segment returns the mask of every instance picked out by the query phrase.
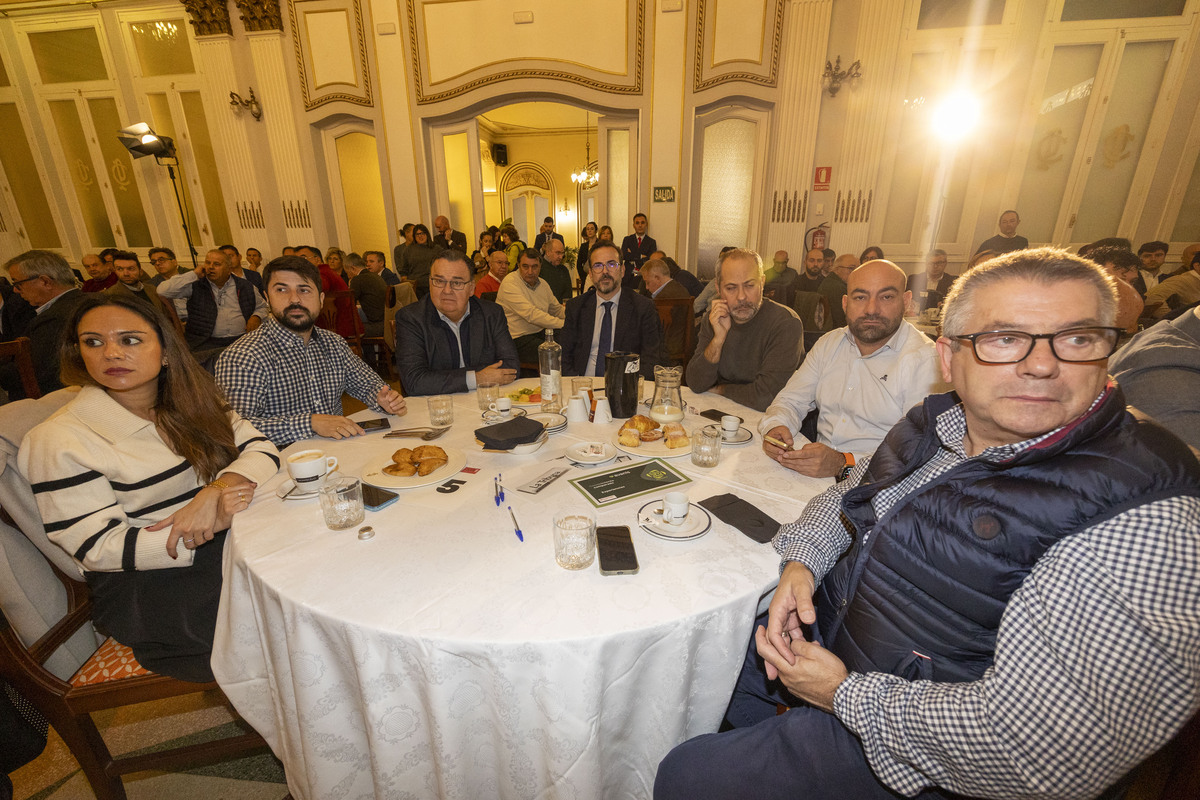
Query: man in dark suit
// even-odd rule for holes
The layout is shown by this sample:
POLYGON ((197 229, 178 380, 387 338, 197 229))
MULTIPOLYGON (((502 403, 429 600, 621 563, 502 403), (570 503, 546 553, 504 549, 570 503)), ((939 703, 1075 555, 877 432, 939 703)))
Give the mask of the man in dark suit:
POLYGON ((159 310, 163 310, 163 300, 159 298, 155 287, 147 278, 142 269, 136 253, 125 251, 121 251, 114 256, 114 272, 118 277, 118 282, 112 287, 104 291, 109 295, 127 294, 135 296, 145 301, 159 310))
POLYGON ((555 223, 553 217, 547 215, 544 219, 539 233, 535 239, 534 246, 538 251, 543 251, 543 245, 549 240, 554 239, 565 243, 563 237, 554 230, 555 223))
MULTIPOLYGON (((28 324, 25 334, 31 341, 34 368, 40 390, 44 394, 63 387, 59 377, 59 346, 63 328, 84 296, 77 287, 70 266, 62 256, 46 250, 31 250, 12 258, 5 265, 15 291, 37 309, 37 314, 28 324)), ((10 363, 0 368, 0 385, 8 392, 10 400, 26 397, 15 364, 10 363)))
POLYGON ((563 350, 563 375, 604 376, 605 354, 616 351, 640 353, 641 374, 652 380, 654 366, 663 363, 663 330, 653 301, 622 285, 624 267, 620 261, 621 254, 612 243, 600 242, 588 253, 593 288, 566 303, 565 321, 560 333, 560 340, 563 350))
POLYGON ((455 252, 433 260, 430 271, 430 293, 417 302, 403 307, 396 312, 396 364, 406 395, 412 396, 462 392, 472 390, 481 382, 510 383, 516 378, 519 361, 503 310, 496 304, 472 296, 474 271, 465 256, 455 252))
MULTIPOLYGON (((686 288, 678 280, 671 278, 669 265, 664 260, 650 259, 643 268, 642 274, 647 293, 654 300, 682 299, 691 301, 692 297, 686 288)), ((686 336, 686 328, 693 325, 693 316, 690 304, 686 305, 681 304, 671 309, 671 321, 664 333, 664 360, 671 365, 681 365, 687 354, 683 353, 686 336), (672 354, 683 354, 679 359, 672 358, 672 354)))
POLYGON ((624 266, 625 275, 622 282, 627 286, 636 287, 640 278, 640 270, 642 266, 658 248, 656 241, 651 237, 647 235, 648 219, 644 213, 640 212, 633 217, 634 233, 624 238, 621 248, 621 256, 624 266))
POLYGON ((927 259, 927 272, 910 275, 907 282, 906 291, 911 291, 915 303, 923 311, 929 308, 936 308, 945 298, 959 275, 947 274, 947 255, 944 250, 934 249, 927 259))
POLYGON ((0 278, 0 294, 3 298, 3 306, 0 310, 0 342, 11 341, 25 334, 26 327, 36 316, 36 310, 22 297, 15 290, 8 278, 0 278))
POLYGON ((450 222, 446 216, 441 215, 434 219, 434 228, 439 232, 433 239, 434 250, 454 249, 465 254, 467 250, 467 242, 465 233, 451 229, 450 222))

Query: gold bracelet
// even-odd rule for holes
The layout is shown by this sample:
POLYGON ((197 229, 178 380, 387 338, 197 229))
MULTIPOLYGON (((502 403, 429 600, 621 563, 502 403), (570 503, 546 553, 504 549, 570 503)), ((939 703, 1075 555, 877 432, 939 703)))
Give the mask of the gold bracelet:
POLYGON ((224 482, 218 478, 214 480, 207 484, 206 488, 210 488, 213 487, 221 489, 226 489, 230 488, 229 485, 224 482))

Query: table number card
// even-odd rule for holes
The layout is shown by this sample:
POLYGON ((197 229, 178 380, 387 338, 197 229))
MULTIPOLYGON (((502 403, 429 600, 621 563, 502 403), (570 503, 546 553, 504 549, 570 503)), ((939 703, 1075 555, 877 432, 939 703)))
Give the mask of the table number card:
POLYGON ((597 508, 614 504, 635 497, 652 493, 666 491, 671 487, 691 482, 689 478, 661 459, 651 459, 621 466, 569 481, 597 508))

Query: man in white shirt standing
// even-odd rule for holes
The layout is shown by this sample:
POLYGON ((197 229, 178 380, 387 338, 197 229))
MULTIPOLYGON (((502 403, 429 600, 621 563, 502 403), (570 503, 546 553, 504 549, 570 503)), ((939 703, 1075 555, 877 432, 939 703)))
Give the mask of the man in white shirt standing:
POLYGON ((895 263, 879 260, 859 267, 850 274, 843 303, 848 325, 828 333, 816 343, 792 378, 770 404, 759 426, 759 431, 792 446, 797 435, 803 446, 785 450, 764 440, 763 451, 783 466, 812 477, 841 477, 860 459, 874 452, 886 433, 915 405, 930 394, 945 391, 939 380, 935 344, 902 318, 910 293, 904 290, 906 275, 895 263), (820 409, 816 442, 808 442, 797 433, 806 415, 815 408, 820 409))
POLYGON ((565 307, 555 297, 549 284, 540 278, 541 266, 540 254, 532 248, 526 248, 519 257, 517 271, 507 275, 501 283, 496 301, 505 311, 509 332, 512 337, 521 363, 538 363, 537 349, 544 340, 544 330, 549 328, 560 329, 564 325, 565 307))

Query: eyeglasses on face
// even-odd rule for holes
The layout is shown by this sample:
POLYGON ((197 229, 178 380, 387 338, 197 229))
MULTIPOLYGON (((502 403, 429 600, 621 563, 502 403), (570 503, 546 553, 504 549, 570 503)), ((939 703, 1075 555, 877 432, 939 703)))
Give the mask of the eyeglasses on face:
POLYGON ((41 277, 41 275, 35 275, 19 280, 11 281, 11 284, 14 289, 27 282, 35 280, 41 277))
POLYGON ((164 256, 158 257, 150 260, 150 264, 156 265, 169 262, 171 259, 164 256))
POLYGON ((430 285, 434 288, 439 289, 443 289, 448 286, 455 291, 460 291, 465 289, 471 282, 467 280, 457 279, 449 280, 439 277, 430 277, 430 285))
POLYGON ((989 364, 1008 364, 1021 362, 1031 354, 1037 340, 1042 339, 1048 340, 1052 353, 1058 360, 1069 363, 1089 362, 1107 358, 1116 350, 1121 328, 1100 326, 1073 328, 1053 333, 1033 334, 1021 331, 991 331, 950 337, 959 340, 970 341, 977 361, 989 364))
POLYGON ((606 262, 596 262, 591 264, 591 271, 598 272, 604 270, 614 271, 622 267, 621 262, 617 261, 610 261, 606 262))

